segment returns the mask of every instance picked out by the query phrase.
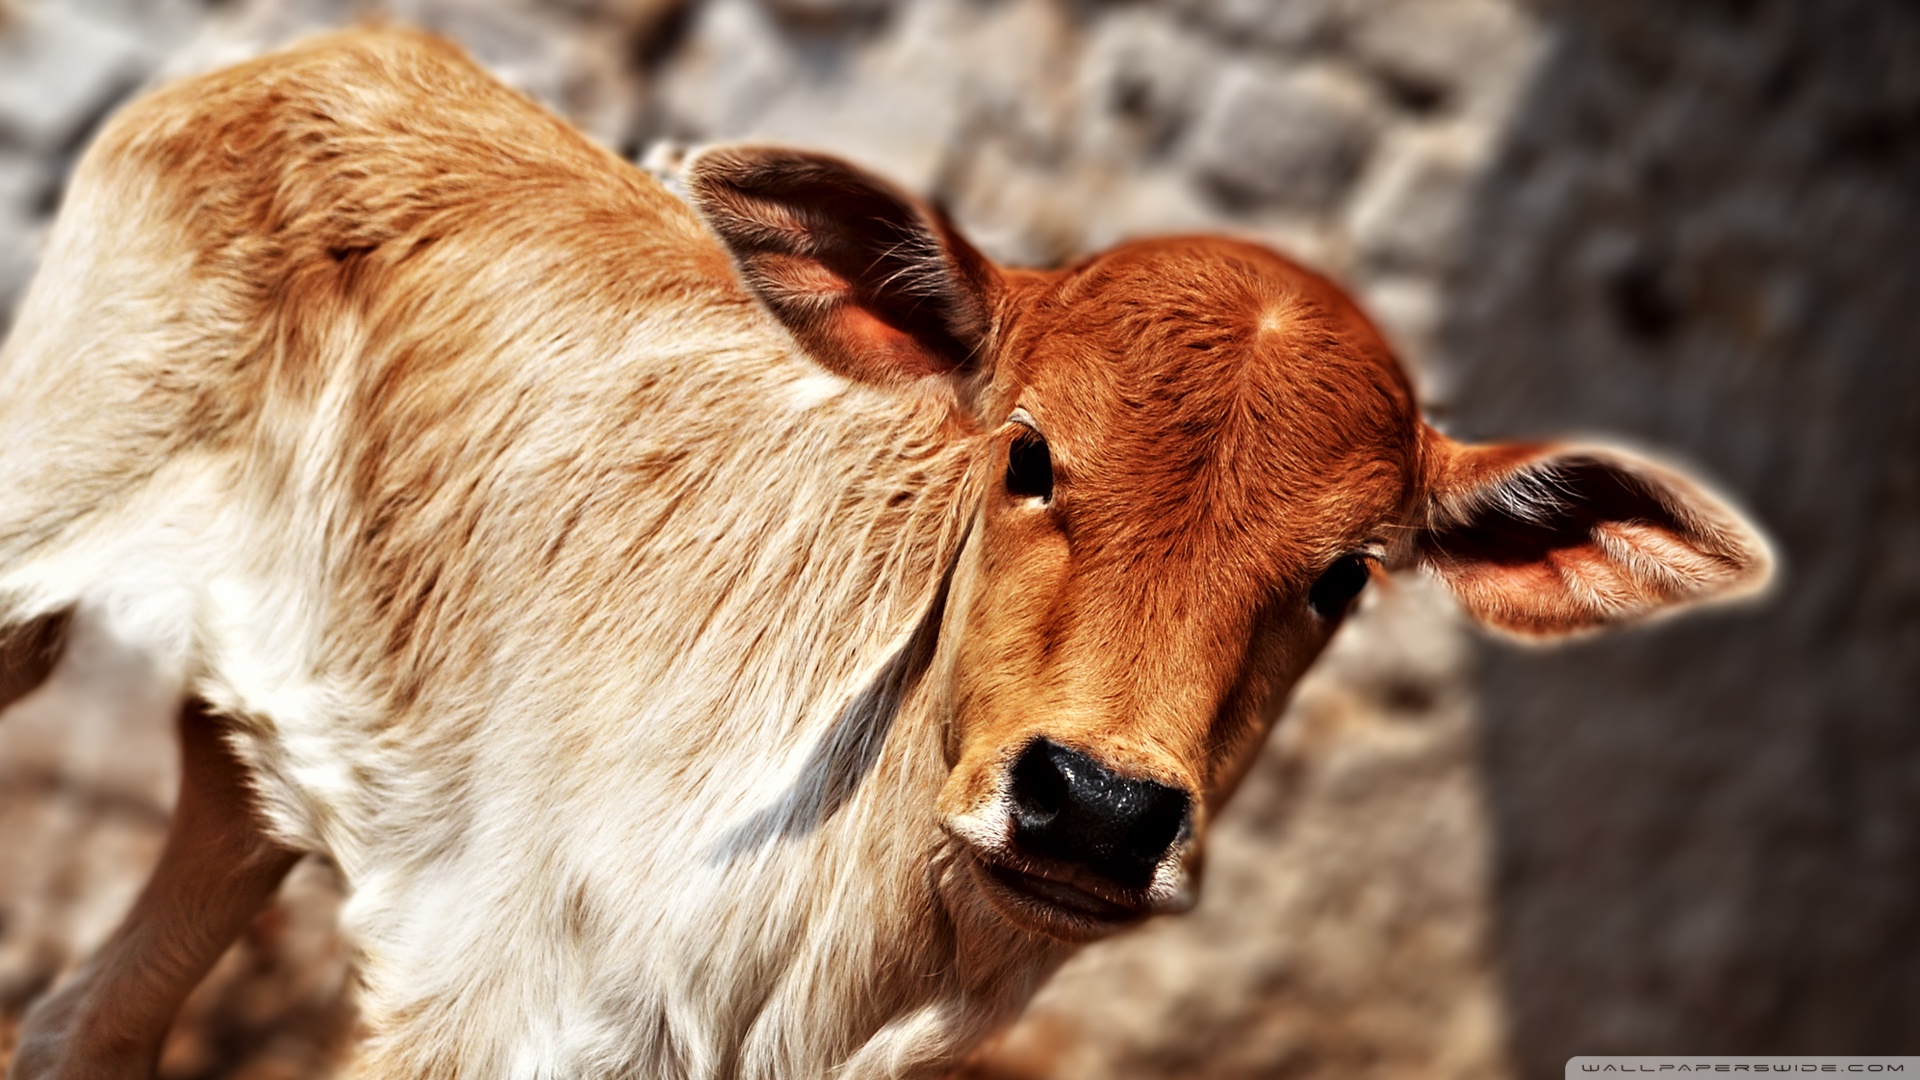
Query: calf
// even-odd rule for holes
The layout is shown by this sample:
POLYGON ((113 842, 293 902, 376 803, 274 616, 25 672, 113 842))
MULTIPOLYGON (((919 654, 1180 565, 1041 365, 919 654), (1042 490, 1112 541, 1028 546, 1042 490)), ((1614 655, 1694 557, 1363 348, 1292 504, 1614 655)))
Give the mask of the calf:
POLYGON ((15 1076, 146 1076, 175 1007, 302 852, 325 853, 352 887, 342 926, 356 957, 365 1030, 353 1076, 871 1077, 935 1072, 1012 1014, 1076 945, 1195 901, 1204 836, 1294 685, 1372 577, 1405 566, 1436 576, 1480 623, 1532 638, 1566 635, 1756 588, 1768 574, 1765 546, 1735 514, 1671 468, 1588 445, 1462 445, 1423 425, 1405 377, 1368 321, 1327 281, 1258 246, 1209 236, 1131 243, 1053 273, 995 267, 929 208, 842 161, 786 149, 710 149, 684 164, 691 207, 428 37, 360 30, 158 91, 124 110, 84 159, 0 366, 0 704, 27 692, 53 663, 68 613, 87 608, 183 679, 184 788, 166 854, 130 917, 99 955, 29 1016, 15 1076))

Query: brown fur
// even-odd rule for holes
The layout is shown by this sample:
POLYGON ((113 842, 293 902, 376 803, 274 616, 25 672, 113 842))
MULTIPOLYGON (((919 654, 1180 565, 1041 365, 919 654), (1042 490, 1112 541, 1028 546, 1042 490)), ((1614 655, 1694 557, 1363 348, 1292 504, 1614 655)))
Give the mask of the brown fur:
POLYGON ((356 891, 343 920, 359 955, 369 1033, 357 1075, 901 1075, 937 1070, 1014 1012, 1073 943, 1193 901, 1208 817, 1230 793, 1286 695, 1340 621, 1307 602, 1317 580, 1343 559, 1429 569, 1486 623, 1532 636, 1567 633, 1753 587, 1765 577, 1765 548, 1737 517, 1674 472, 1610 450, 1460 446, 1424 426, 1405 378, 1375 330, 1328 281, 1255 245, 1204 236, 1133 243, 1056 272, 1002 270, 914 198, 836 159, 764 147, 706 151, 685 163, 694 209, 424 35, 361 30, 158 91, 116 118, 81 165, 43 272, 0 359, 0 480, 0 674, 22 687, 42 677, 60 612, 96 610, 171 663, 228 731, 237 767, 188 769, 212 810, 188 816, 120 942, 41 1014, 29 1076, 142 1070, 73 1042, 92 1023, 148 1032, 299 849, 328 852, 356 891), (1193 796, 1192 822, 1144 890, 1119 888, 1014 849, 1005 808, 1009 762, 1039 736, 1193 796), (117 1005, 146 932, 195 943, 160 996, 117 1005), (1014 495, 1002 482, 1013 441, 1044 437, 1054 468, 1050 499, 1014 495), (1092 920, 1000 883, 1007 868, 1095 897, 1126 917, 1092 920), (212 909, 189 899, 225 872, 241 884, 212 909), (226 872, 188 849, 195 829, 220 838, 226 872))

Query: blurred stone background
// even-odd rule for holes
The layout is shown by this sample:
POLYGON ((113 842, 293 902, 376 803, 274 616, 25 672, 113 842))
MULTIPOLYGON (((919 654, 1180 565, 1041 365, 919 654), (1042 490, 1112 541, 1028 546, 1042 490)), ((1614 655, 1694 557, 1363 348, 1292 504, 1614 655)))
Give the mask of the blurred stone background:
MULTIPOLYGON (((1786 574, 1769 602, 1547 652, 1479 642, 1421 582, 1375 592, 1306 684, 1216 835, 1200 909, 1088 949, 1044 990, 1024 1019, 965 1068, 974 1080, 1134 1077, 1551 1077, 1573 1053, 1920 1053, 1920 9, 1901 0, 1248 0, 551 0, 0 0, 0 325, 25 285, 72 160, 113 105, 153 81, 235 60, 312 30, 381 15, 441 30, 507 79, 631 157, 655 140, 772 139, 839 151, 939 200, 986 250, 1009 263, 1049 264, 1136 234, 1217 229, 1268 241, 1348 283, 1406 356, 1437 420, 1466 437, 1612 432, 1704 467, 1776 536, 1786 574)), ((0 719, 0 1061, 22 1008, 107 934, 157 856, 175 781, 167 688, 111 642, 84 630, 53 684, 0 719)), ((352 1036, 345 966, 330 929, 342 886, 318 863, 305 865, 190 1004, 162 1064, 169 1077, 319 1077, 352 1036)))

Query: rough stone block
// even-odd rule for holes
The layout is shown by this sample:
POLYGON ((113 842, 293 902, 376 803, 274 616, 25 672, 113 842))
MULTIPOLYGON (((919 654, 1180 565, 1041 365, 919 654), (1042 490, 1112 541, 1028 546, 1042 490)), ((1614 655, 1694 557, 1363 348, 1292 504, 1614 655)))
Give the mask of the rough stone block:
POLYGON ((796 56, 783 39, 775 22, 763 11, 745 0, 718 0, 696 13, 685 40, 664 72, 660 87, 661 135, 698 139, 713 138, 748 131, 781 96, 805 94, 796 56))
POLYGON ((39 4, 17 8, 0 29, 0 136, 35 149, 60 150, 70 145, 109 105, 139 82, 158 61, 133 31, 88 19, 64 7, 39 4))
POLYGON ((1473 179, 1471 152, 1464 139, 1451 130, 1411 131, 1387 142, 1354 199, 1348 219, 1353 242, 1362 266, 1400 270, 1444 271, 1454 263, 1473 179))
POLYGON ((1513 74, 1529 70, 1531 57, 1541 47, 1541 35, 1527 14, 1500 0, 1405 0, 1401 3, 1376 5, 1346 28, 1345 39, 1352 54, 1384 82, 1401 105, 1416 112, 1454 110, 1481 113, 1499 109, 1511 101, 1513 74))
POLYGON ((0 150, 0 222, 10 218, 24 219, 32 215, 45 190, 47 181, 42 161, 37 157, 22 153, 10 153, 0 150))
POLYGON ((1164 151, 1186 130, 1210 83, 1219 63, 1214 45, 1155 12, 1143 10, 1120 12, 1095 27, 1080 67, 1078 95, 1086 122, 1082 140, 1097 150, 1152 156, 1164 151))
POLYGON ((1180 0, 1175 6, 1196 23, 1214 31, 1228 40, 1288 50, 1308 49, 1325 43, 1338 35, 1341 26, 1355 16, 1356 10, 1378 5, 1379 0, 1180 0))
POLYGON ((1328 209, 1343 199, 1366 159, 1379 124, 1364 87, 1343 73, 1320 67, 1289 71, 1239 64, 1223 74, 1194 131, 1189 155, 1194 174, 1203 184, 1231 205, 1252 208, 1274 204, 1307 211, 1328 209))

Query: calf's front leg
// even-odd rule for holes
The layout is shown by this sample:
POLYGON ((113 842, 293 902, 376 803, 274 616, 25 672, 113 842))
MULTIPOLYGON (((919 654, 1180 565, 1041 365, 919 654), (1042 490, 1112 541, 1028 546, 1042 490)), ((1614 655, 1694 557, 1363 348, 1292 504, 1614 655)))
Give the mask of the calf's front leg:
POLYGON ((269 838, 254 804, 243 767, 223 737, 225 722, 209 713, 200 702, 190 701, 181 710, 179 729, 183 768, 180 792, 161 859, 131 911, 103 948, 54 994, 35 1005, 26 1017, 10 1076, 16 1080, 145 1078, 152 1076, 163 1039, 181 1003, 272 894, 299 856, 269 838))

